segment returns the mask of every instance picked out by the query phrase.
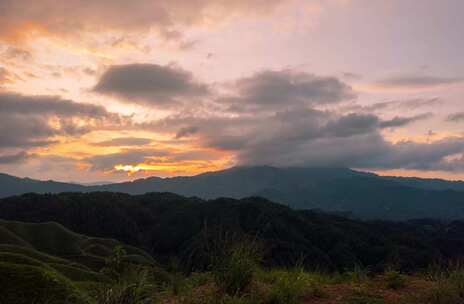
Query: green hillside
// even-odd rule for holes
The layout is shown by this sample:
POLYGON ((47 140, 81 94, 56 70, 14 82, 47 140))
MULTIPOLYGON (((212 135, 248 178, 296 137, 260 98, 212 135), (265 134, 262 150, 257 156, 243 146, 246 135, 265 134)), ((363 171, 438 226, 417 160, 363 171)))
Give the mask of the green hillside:
MULTIPOLYGON (((15 229, 23 233, 16 242, 24 242, 49 254, 57 254, 70 260, 93 267, 101 265, 98 255, 108 255, 116 243, 108 239, 114 239, 138 248, 145 248, 158 262, 168 265, 174 257, 185 270, 202 270, 206 267, 205 258, 208 240, 223 232, 239 235, 244 234, 259 239, 267 249, 263 260, 270 266, 288 266, 305 257, 302 262, 308 268, 334 271, 352 267, 357 264, 380 270, 393 263, 403 270, 415 270, 424 268, 438 260, 457 259, 464 255, 464 225, 462 221, 445 222, 434 220, 419 220, 400 222, 374 221, 363 221, 317 211, 297 210, 259 198, 250 198, 239 200, 225 198, 207 201, 196 198, 188 198, 168 193, 153 193, 137 196, 118 193, 98 192, 94 193, 30 194, 0 200, 0 217, 9 220, 32 222, 54 221, 80 234, 97 236, 106 240, 85 237, 61 231, 56 224, 40 224, 58 231, 51 233, 41 233, 39 228, 37 235, 54 235, 68 246, 57 248, 55 241, 48 240, 38 245, 34 237, 28 236, 28 228, 15 229)), ((136 249, 125 247, 131 259, 145 256, 136 249)))
POLYGON ((94 238, 75 233, 54 222, 40 223, 28 223, 0 220, 0 283, 1 289, 0 304, 41 303, 88 303, 86 291, 79 286, 86 285, 104 284, 110 282, 111 278, 101 271, 107 264, 113 254, 113 250, 119 246, 124 250, 123 259, 135 264, 146 265, 154 265, 154 260, 143 251, 130 246, 126 246, 115 240, 109 239, 94 238))

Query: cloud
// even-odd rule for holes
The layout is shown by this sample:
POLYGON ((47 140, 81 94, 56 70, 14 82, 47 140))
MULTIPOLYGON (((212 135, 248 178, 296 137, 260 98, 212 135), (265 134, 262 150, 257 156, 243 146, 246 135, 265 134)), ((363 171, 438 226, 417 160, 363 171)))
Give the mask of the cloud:
POLYGON ((147 145, 151 143, 152 141, 151 139, 145 138, 126 137, 122 137, 120 138, 114 138, 110 140, 95 143, 95 145, 100 146, 108 147, 127 146, 138 146, 147 145))
POLYGON ((0 154, 0 164, 10 164, 20 162, 30 157, 31 156, 27 153, 23 151, 13 154, 0 154))
POLYGON ((169 107, 207 94, 209 90, 207 86, 196 81, 191 73, 171 65, 164 66, 153 64, 130 64, 126 65, 112 66, 102 75, 94 89, 94 91, 102 94, 118 96, 124 101, 159 107, 169 107))
POLYGON ((460 77, 443 77, 423 75, 414 75, 410 76, 404 76, 392 77, 381 80, 375 83, 374 85, 379 88, 388 89, 426 89, 433 88, 461 83, 464 81, 464 78, 460 77))
POLYGON ((164 150, 146 149, 128 149, 121 152, 109 154, 92 156, 83 160, 85 162, 91 165, 91 169, 93 170, 112 171, 116 165, 131 165, 135 166, 141 163, 146 162, 148 158, 160 157, 169 155, 169 152, 164 150))
POLYGON ((201 166, 210 162, 217 158, 217 155, 209 151, 200 149, 195 149, 187 151, 178 150, 150 149, 131 149, 127 148, 117 153, 93 156, 82 160, 84 162, 90 165, 90 169, 94 171, 117 171, 116 167, 127 167, 129 171, 137 172, 149 169, 155 170, 164 166, 170 167, 168 166, 174 167, 178 166, 180 161, 185 167, 193 165, 197 167, 201 166))
POLYGON ((21 48, 13 47, 9 46, 2 54, 2 58, 3 57, 7 59, 16 59, 25 62, 32 60, 33 56, 31 52, 27 50, 21 48))
POLYGON ((276 110, 296 106, 306 105, 310 106, 337 103, 355 98, 356 95, 351 87, 334 77, 323 77, 301 72, 297 72, 290 70, 283 70, 279 71, 265 71, 257 73, 250 77, 239 79, 228 88, 233 91, 232 96, 222 98, 220 102, 230 104, 230 110, 239 112, 243 112, 253 110, 276 110))
POLYGON ((168 39, 182 39, 182 29, 194 26, 212 25, 224 22, 234 16, 269 14, 284 1, 279 0, 270 2, 261 0, 239 0, 235 1, 221 0, 193 0, 189 1, 175 0, 171 1, 159 0, 135 0, 131 1, 119 0, 101 0, 97 1, 75 0, 60 1, 48 0, 43 0, 39 3, 26 0, 0 0, 0 39, 12 41, 24 41, 32 35, 52 35, 62 37, 74 36, 78 38, 85 34, 91 34, 97 32, 146 32, 150 30, 158 32, 161 38, 168 39))
POLYGON ((12 82, 13 75, 7 70, 4 68, 0 67, 0 89, 3 83, 4 84, 12 82))
POLYGON ((407 125, 414 122, 432 117, 434 115, 431 113, 424 113, 422 114, 421 114, 409 117, 398 117, 398 116, 392 119, 383 121, 378 125, 382 128, 388 128, 399 127, 407 125))
POLYGON ((108 112, 105 108, 96 105, 79 103, 52 96, 29 96, 12 93, 0 93, 0 119, 2 122, 0 125, 0 150, 4 148, 35 147, 49 145, 57 141, 53 138, 60 135, 77 136, 90 132, 95 129, 103 129, 111 125, 116 125, 125 124, 125 118, 113 113, 108 112))
POLYGON ((342 74, 344 78, 352 80, 358 80, 362 78, 362 75, 355 73, 347 72, 345 72, 342 74))
POLYGON ((460 122, 464 121, 464 112, 457 112, 459 113, 455 113, 448 115, 448 116, 446 120, 450 122, 460 122))
POLYGON ((453 164, 455 165, 462 161, 462 157, 464 150, 464 138, 460 137, 452 137, 429 143, 419 143, 411 141, 402 142, 392 145, 388 145, 379 155, 371 157, 370 159, 365 161, 365 165, 381 169, 384 168, 388 169, 399 168, 421 170, 434 170, 455 171, 464 169, 462 165, 453 169, 453 164), (449 159, 450 156, 454 156, 458 154, 462 156, 458 159, 453 158, 449 159))
POLYGON ((442 104, 442 100, 436 97, 431 98, 417 98, 405 100, 394 100, 383 102, 379 102, 366 105, 361 105, 357 104, 345 106, 341 110, 352 112, 353 111, 365 113, 374 112, 382 112, 394 110, 415 110, 419 108, 430 107, 442 104))
POLYGON ((343 137, 352 136, 358 134, 363 134, 368 133, 377 129, 379 124, 379 118, 373 115, 357 114, 348 114, 328 123, 325 127, 326 131, 333 136, 339 137, 343 137))
POLYGON ((189 137, 189 136, 193 135, 198 132, 198 127, 192 126, 188 127, 184 127, 179 130, 176 134, 175 138, 178 139, 185 137, 189 137))
POLYGON ((367 169, 399 169, 458 171, 464 169, 462 158, 464 151, 464 138, 452 138, 430 143, 402 142, 397 144, 387 143, 377 131, 345 137, 322 137, 307 141, 291 142, 291 148, 287 147, 290 143, 286 141, 278 142, 279 141, 269 142, 264 145, 256 145, 239 152, 239 163, 248 164, 262 164, 280 166, 328 166, 347 167, 367 169), (447 158, 456 154, 462 155, 458 160, 448 160, 447 158))

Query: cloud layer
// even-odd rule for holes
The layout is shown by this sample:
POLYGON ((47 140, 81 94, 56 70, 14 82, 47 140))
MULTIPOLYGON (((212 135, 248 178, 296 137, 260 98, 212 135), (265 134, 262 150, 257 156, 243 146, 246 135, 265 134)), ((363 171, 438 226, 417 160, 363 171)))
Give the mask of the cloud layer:
POLYGON ((208 25, 226 20, 237 15, 258 14, 267 14, 284 1, 241 0, 233 1, 192 0, 188 1, 176 0, 167 1, 163 0, 135 0, 131 1, 119 0, 101 0, 97 1, 71 0, 64 1, 44 0, 39 3, 26 0, 0 0, 0 38, 11 40, 22 40, 35 33, 65 37, 82 35, 86 33, 119 31, 119 32, 156 30, 165 40, 182 38, 182 28, 197 25, 208 25))
POLYGON ((26 96, 14 93, 0 93, 0 119, 2 122, 0 125, 0 149, 9 148, 23 148, 45 146, 56 142, 56 136, 78 136, 89 132, 95 129, 103 129, 110 125, 120 125, 124 123, 123 116, 109 112, 103 107, 90 104, 85 104, 50 96, 26 96))
POLYGON ((161 107, 170 107, 180 103, 188 99, 195 99, 203 96, 208 93, 208 87, 195 81, 192 74, 179 68, 172 66, 163 66, 151 64, 129 64, 131 65, 112 66, 102 75, 94 89, 98 93, 118 96, 128 102, 132 102, 161 107))

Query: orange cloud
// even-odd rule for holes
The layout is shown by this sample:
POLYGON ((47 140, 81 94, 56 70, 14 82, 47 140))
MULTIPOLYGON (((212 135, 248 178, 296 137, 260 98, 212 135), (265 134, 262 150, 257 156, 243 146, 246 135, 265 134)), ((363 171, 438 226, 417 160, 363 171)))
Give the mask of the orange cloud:
POLYGON ((101 0, 97 1, 75 0, 60 1, 48 0, 37 1, 21 0, 3 0, 0 4, 0 39, 14 43, 24 42, 32 36, 54 35, 59 36, 73 36, 81 39, 84 33, 101 33, 113 31, 128 32, 153 30, 165 40, 183 40, 182 29, 194 26, 203 26, 210 27, 223 22, 233 17, 251 15, 265 15, 270 13, 281 4, 290 0, 275 0, 271 1, 255 0, 238 0, 234 1, 222 0, 192 0, 188 1, 176 0, 167 1, 139 0, 128 1, 122 0, 101 0))

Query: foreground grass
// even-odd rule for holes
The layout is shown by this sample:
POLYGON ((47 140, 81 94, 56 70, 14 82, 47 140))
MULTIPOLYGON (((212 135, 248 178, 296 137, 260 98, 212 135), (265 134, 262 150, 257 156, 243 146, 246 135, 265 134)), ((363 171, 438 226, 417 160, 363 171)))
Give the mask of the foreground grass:
POLYGON ((459 304, 464 303, 464 269, 458 265, 432 269, 422 274, 404 274, 394 270, 373 274, 361 267, 355 267, 350 271, 329 274, 305 270, 299 266, 282 269, 265 269, 260 266, 259 249, 244 242, 221 247, 221 252, 212 254, 210 269, 203 272, 194 272, 187 275, 175 267, 167 271, 153 263, 147 264, 139 264, 127 259, 127 251, 121 246, 116 246, 110 256, 106 259, 105 266, 98 271, 91 270, 85 266, 54 257, 41 254, 35 251, 18 249, 20 247, 5 247, 0 254, 0 304, 139 304, 291 304, 304 303, 327 304, 459 304))
POLYGON ((133 266, 116 277, 110 278, 106 281, 73 281, 51 269, 46 269, 33 265, 14 265, 6 263, 0 263, 2 275, 0 279, 2 288, 1 304, 18 303, 52 304, 57 303, 80 304, 148 304, 160 303, 171 304, 288 304, 305 303, 328 304, 455 304, 464 303, 464 272, 458 270, 445 273, 433 278, 421 275, 410 275, 388 272, 383 274, 369 275, 361 279, 345 274, 326 274, 305 271, 301 268, 264 270, 258 267, 254 268, 251 278, 246 278, 240 290, 228 290, 224 284, 218 284, 217 275, 212 271, 185 275, 179 272, 167 272, 159 268, 133 266))

